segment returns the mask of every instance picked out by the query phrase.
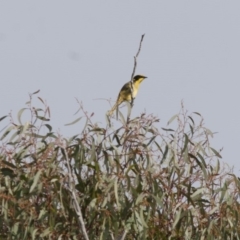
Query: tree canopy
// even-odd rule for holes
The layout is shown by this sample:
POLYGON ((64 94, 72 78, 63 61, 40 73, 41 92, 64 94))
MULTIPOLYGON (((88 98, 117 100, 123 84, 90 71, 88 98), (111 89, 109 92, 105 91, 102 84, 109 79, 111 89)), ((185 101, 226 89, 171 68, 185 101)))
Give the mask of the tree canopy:
POLYGON ((182 106, 179 113, 173 116, 164 128, 159 127, 159 119, 153 115, 142 114, 135 118, 126 118, 119 112, 121 127, 114 129, 114 119, 109 119, 106 115, 106 127, 93 122, 91 117, 81 108, 80 117, 70 124, 74 124, 85 119, 85 125, 81 132, 70 138, 65 138, 53 131, 53 127, 50 123, 50 108, 37 93, 31 94, 26 106, 18 112, 16 119, 10 114, 1 118, 1 127, 5 126, 1 133, 0 162, 0 239, 7 239, 236 239, 240 239, 239 218, 239 179, 221 159, 221 151, 213 148, 211 141, 214 135, 205 125, 203 117, 197 112, 190 113, 182 106), (28 112, 29 119, 23 122, 22 117, 23 112, 28 112), (33 105, 33 98, 38 98, 40 107, 33 105))

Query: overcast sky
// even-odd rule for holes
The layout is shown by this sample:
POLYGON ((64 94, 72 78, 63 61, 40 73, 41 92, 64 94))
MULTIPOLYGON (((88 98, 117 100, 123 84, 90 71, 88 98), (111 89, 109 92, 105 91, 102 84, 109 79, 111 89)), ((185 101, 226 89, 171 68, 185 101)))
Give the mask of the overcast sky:
POLYGON ((52 116, 52 124, 55 130, 60 130, 66 137, 80 132, 80 124, 68 128, 63 125, 75 119, 73 115, 78 108, 75 98, 83 102, 84 108, 89 112, 95 112, 94 120, 105 126, 105 113, 110 107, 107 99, 115 100, 119 90, 125 82, 129 81, 133 67, 133 57, 136 53, 141 35, 146 33, 138 62, 137 72, 148 76, 147 80, 142 84, 133 109, 133 117, 144 111, 148 114, 152 113, 161 119, 160 127, 165 127, 168 120, 175 114, 179 112, 182 99, 187 110, 200 112, 204 117, 206 126, 214 132, 218 132, 213 141, 213 146, 217 149, 224 148, 222 153, 223 161, 235 166, 235 172, 239 173, 240 165, 239 147, 240 141, 240 110, 239 106, 240 100, 240 1, 205 0, 197 1, 174 0, 170 1, 64 1, 22 1, 0 1, 0 69, 1 92, 0 96, 1 106, 0 117, 12 111, 15 116, 19 109, 23 107, 28 98, 28 93, 41 89, 40 96, 50 105, 52 116))

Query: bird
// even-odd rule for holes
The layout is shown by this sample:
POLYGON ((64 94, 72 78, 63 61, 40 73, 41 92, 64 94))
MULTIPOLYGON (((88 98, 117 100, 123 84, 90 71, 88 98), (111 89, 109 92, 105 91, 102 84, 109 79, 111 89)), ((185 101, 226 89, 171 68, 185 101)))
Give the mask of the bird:
POLYGON ((116 108, 123 102, 126 101, 132 102, 132 96, 134 100, 138 92, 140 84, 141 84, 143 80, 147 78, 146 76, 141 75, 137 75, 135 76, 134 76, 133 80, 128 82, 125 84, 123 86, 119 93, 118 97, 116 102, 112 108, 108 113, 111 116, 116 108))

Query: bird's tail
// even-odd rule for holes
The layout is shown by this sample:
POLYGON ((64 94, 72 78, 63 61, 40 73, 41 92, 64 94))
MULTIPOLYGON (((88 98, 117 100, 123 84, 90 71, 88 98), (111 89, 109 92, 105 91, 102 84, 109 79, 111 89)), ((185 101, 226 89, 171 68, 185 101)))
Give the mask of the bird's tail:
POLYGON ((119 104, 117 101, 112 108, 108 113, 109 116, 110 114, 110 117, 118 106, 119 104))
POLYGON ((123 101, 120 100, 122 99, 118 99, 117 101, 112 108, 108 113, 108 115, 110 115, 111 116, 115 110, 116 108, 118 113, 118 107, 123 101))

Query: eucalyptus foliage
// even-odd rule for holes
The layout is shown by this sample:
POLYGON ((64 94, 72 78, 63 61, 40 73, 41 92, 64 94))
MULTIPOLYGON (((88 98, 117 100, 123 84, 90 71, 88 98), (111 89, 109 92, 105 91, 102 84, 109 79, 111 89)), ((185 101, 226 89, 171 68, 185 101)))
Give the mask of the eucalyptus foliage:
POLYGON ((220 150, 214 149, 211 145, 211 140, 214 135, 210 130, 205 127, 203 117, 198 113, 189 113, 182 107, 179 113, 173 116, 166 127, 162 128, 158 118, 151 115, 143 114, 133 119, 127 119, 120 113, 121 126, 116 130, 114 126, 115 120, 106 118, 107 126, 103 127, 92 122, 92 118, 80 107, 82 116, 78 118, 69 125, 86 120, 82 132, 68 139, 54 132, 50 122, 50 107, 35 93, 30 95, 30 99, 25 107, 19 111, 16 120, 10 114, 1 118, 0 167, 0 239, 86 239, 81 229, 85 229, 89 239, 203 239, 239 239, 240 234, 239 223, 239 180, 221 160, 220 150), (41 107, 37 107, 32 104, 36 97, 40 101, 41 107), (80 218, 77 210, 77 204, 80 208, 80 218))

